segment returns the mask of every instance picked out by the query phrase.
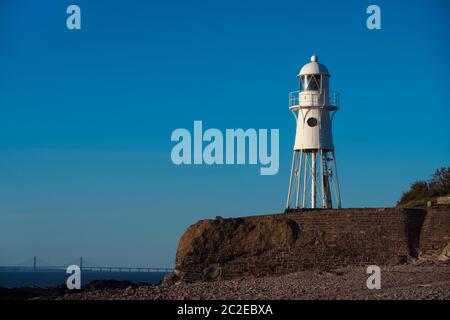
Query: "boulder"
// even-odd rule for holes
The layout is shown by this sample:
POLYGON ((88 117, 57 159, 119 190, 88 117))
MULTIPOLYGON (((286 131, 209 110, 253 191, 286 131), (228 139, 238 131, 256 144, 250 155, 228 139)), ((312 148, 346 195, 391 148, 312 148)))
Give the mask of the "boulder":
POLYGON ((220 279, 222 274, 221 265, 240 257, 246 257, 257 256, 267 251, 274 250, 286 250, 297 240, 300 231, 297 223, 291 219, 281 218, 259 219, 254 220, 241 218, 229 219, 202 220, 189 227, 180 240, 177 253, 174 273, 166 277, 165 283, 167 284, 182 280, 181 271, 187 271, 202 270, 201 274, 196 275, 203 280, 211 280, 220 279))

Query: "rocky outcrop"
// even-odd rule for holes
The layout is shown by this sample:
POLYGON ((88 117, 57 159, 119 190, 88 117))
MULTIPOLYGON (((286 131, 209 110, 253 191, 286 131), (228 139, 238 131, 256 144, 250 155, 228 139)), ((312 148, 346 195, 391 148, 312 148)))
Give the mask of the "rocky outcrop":
POLYGON ((281 216, 256 219, 246 219, 242 218, 232 219, 223 219, 219 217, 214 220, 203 220, 189 227, 180 240, 177 252, 176 261, 177 268, 173 274, 165 280, 166 283, 175 281, 179 277, 186 278, 186 273, 193 274, 188 276, 195 280, 206 280, 221 279, 223 270, 221 266, 231 261, 260 255, 269 251, 289 250, 291 246, 297 239, 300 233, 299 225, 294 221, 281 216))
POLYGON ((202 220, 189 227, 180 240, 177 252, 174 272, 165 278, 163 284, 173 284, 179 282, 188 282, 230 279, 239 277, 289 273, 307 269, 328 268, 351 265, 377 264, 381 265, 405 263, 420 256, 425 251, 433 250, 441 252, 450 241, 450 213, 448 209, 435 209, 429 213, 425 210, 385 208, 381 209, 355 209, 299 211, 282 214, 226 219, 219 217, 213 220, 202 220))

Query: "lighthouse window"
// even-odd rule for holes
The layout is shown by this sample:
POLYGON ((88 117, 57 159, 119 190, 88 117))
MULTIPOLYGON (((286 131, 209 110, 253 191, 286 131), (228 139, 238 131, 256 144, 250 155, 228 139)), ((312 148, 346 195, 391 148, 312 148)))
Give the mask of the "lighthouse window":
POLYGON ((314 78, 316 82, 317 86, 317 87, 320 91, 321 85, 321 75, 319 74, 315 75, 314 74, 314 78))
POLYGON ((301 90, 306 90, 307 86, 306 77, 305 75, 302 75, 300 80, 301 90))
POLYGON ((311 117, 307 120, 307 124, 311 127, 315 127, 316 126, 318 122, 316 118, 312 117, 311 117))
POLYGON ((305 90, 312 90, 316 91, 320 89, 321 81, 321 76, 320 74, 316 74, 314 75, 305 75, 301 76, 302 89, 305 90))

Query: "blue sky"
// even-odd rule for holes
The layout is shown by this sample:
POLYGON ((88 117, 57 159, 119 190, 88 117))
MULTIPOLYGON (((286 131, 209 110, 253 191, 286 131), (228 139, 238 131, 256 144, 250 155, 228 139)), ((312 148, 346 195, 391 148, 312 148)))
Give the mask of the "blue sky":
POLYGON ((334 138, 344 207, 371 207, 392 206, 413 180, 425 179, 439 166, 450 165, 449 101, 450 51, 448 36, 450 22, 448 1, 140 1, 110 0, 106 1, 2 0, 0 4, 0 264, 14 264, 35 255, 53 263, 64 263, 82 255, 98 264, 141 266, 172 266, 179 238, 185 229, 197 220, 221 215, 225 217, 282 211, 287 190, 295 124, 287 105, 287 92, 297 89, 296 74, 315 52, 332 73, 331 87, 341 92, 341 108, 334 120, 334 138), (170 158, 172 131, 177 128, 192 128, 194 120, 202 120, 204 128, 280 128, 280 170, 276 176, 260 176, 258 166, 174 166, 170 158), (69 4, 79 4, 82 14, 82 31, 70 31, 65 27, 66 9, 69 4), (369 31, 366 27, 366 7, 371 4, 380 5, 382 14, 382 30, 369 31))

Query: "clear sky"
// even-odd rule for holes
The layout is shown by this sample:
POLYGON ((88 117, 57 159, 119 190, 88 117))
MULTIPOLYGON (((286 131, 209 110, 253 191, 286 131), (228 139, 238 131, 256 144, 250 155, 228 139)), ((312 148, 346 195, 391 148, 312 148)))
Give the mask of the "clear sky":
POLYGON ((344 207, 373 207, 392 206, 413 180, 427 178, 438 166, 450 165, 450 88, 449 1, 234 1, 41 0, 0 0, 0 264, 14 264, 35 255, 52 263, 64 263, 82 255, 99 265, 172 266, 179 237, 191 223, 218 215, 226 217, 283 211, 287 191, 295 125, 294 119, 288 108, 287 93, 297 89, 296 73, 314 52, 332 73, 331 87, 341 92, 341 108, 334 120, 334 138, 344 207), (260 176, 258 166, 176 166, 172 164, 170 135, 175 128, 192 128, 194 120, 202 120, 204 128, 280 128, 280 170, 276 176, 260 176), (69 4, 79 4, 82 15, 82 31, 69 31, 66 27, 66 9, 69 4), (381 6, 382 30, 366 29, 366 9, 371 3, 381 6))

